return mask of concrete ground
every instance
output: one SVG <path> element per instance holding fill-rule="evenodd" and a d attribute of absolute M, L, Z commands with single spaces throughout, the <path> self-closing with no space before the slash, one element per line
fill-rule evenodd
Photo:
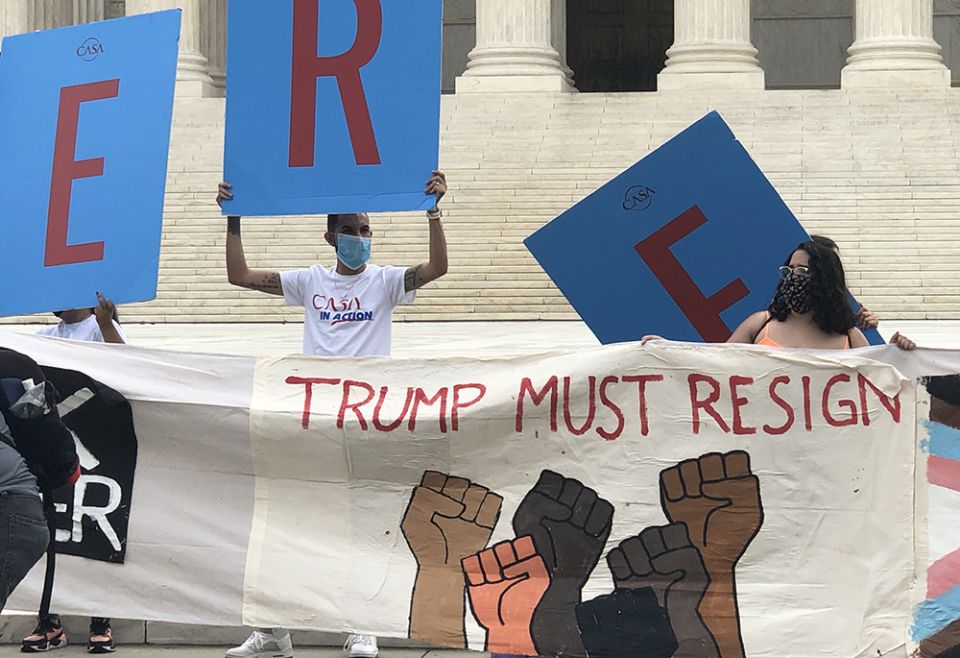
<path fill-rule="evenodd" d="M 113 619 L 112 626 L 117 647 L 123 647 L 123 655 L 140 656 L 223 656 L 225 649 L 241 644 L 249 635 L 251 629 L 238 627 L 212 627 Z M 344 658 L 342 647 L 346 634 L 294 631 L 293 638 L 296 656 Z M 483 656 L 478 652 L 472 652 L 432 649 L 418 642 L 400 639 L 380 638 L 378 644 L 383 658 L 423 658 L 428 654 L 436 658 L 437 654 L 444 654 L 444 658 L 458 658 Z M 0 618 L 0 644 L 18 645 L 23 637 L 31 633 L 37 621 L 34 615 L 7 611 Z M 62 620 L 69 645 L 62 650 L 55 651 L 54 655 L 64 657 L 86 655 L 85 645 L 89 619 L 66 615 Z M 13 645 L 6 648 L 0 647 L 0 654 L 17 651 Z"/>
<path fill-rule="evenodd" d="M 117 643 L 117 653 L 129 658 L 223 658 L 227 645 L 220 646 L 202 645 L 173 645 Z M 481 658 L 487 654 L 475 652 L 418 648 L 401 648 L 380 646 L 380 654 L 381 658 Z M 294 655 L 300 658 L 345 658 L 346 654 L 340 646 L 309 646 L 297 644 L 295 639 Z M 73 644 L 68 636 L 68 645 L 50 653 L 60 658 L 77 658 L 88 655 L 85 646 L 85 636 L 77 636 Z M 0 654 L 21 655 L 14 645 L 0 650 Z"/>
<path fill-rule="evenodd" d="M 393 357 L 436 357 L 455 356 L 477 358 L 520 355 L 546 351 L 587 349 L 598 346 L 598 342 L 586 325 L 578 321 L 533 322 L 451 322 L 395 323 L 393 329 Z M 275 356 L 301 352 L 302 324 L 264 324 L 183 324 L 125 325 L 124 330 L 130 343 L 162 349 L 256 356 Z M 896 331 L 904 332 L 922 346 L 960 349 L 960 321 L 906 321 L 890 320 L 882 323 L 880 332 L 887 338 Z M 37 331 L 36 325 L 8 325 L 2 329 L 30 333 Z"/>

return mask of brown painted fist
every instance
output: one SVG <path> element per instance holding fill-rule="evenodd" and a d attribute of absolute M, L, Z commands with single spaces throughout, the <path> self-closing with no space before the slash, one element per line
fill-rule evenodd
<path fill-rule="evenodd" d="M 401 525 L 403 534 L 420 567 L 433 566 L 460 565 L 461 560 L 482 550 L 488 542 L 500 513 L 502 497 L 463 478 L 451 477 L 435 471 L 425 471 L 420 486 L 415 488 Z"/>
<path fill-rule="evenodd" d="M 730 571 L 743 554 L 762 526 L 763 515 L 758 478 L 751 473 L 749 454 L 741 450 L 724 454 L 710 453 L 662 471 L 660 478 L 661 500 L 664 511 L 672 523 L 686 524 L 692 542 L 701 552 L 708 570 L 713 575 L 714 569 Z"/>

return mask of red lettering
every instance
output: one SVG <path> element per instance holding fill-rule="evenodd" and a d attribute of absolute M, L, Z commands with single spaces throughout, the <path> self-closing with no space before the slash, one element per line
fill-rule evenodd
<path fill-rule="evenodd" d="M 596 377 L 592 376 L 588 377 L 588 408 L 586 420 L 579 428 L 573 425 L 570 409 L 570 398 L 571 378 L 567 376 L 563 378 L 563 414 L 564 422 L 568 430 L 575 436 L 581 436 L 587 432 L 592 426 L 595 417 L 596 409 Z"/>
<path fill-rule="evenodd" d="M 850 376 L 845 374 L 838 374 L 829 379 L 822 393 L 822 409 L 823 415 L 829 425 L 836 427 L 852 425 L 857 424 L 857 411 L 855 403 L 851 400 L 841 400 L 837 403 L 840 408 L 845 409 L 850 413 L 850 417 L 842 420 L 837 420 L 831 413 L 829 407 L 829 397 L 834 385 L 843 382 L 850 382 Z"/>
<path fill-rule="evenodd" d="M 729 338 L 732 332 L 720 317 L 720 313 L 748 295 L 749 290 L 740 278 L 736 279 L 710 297 L 705 297 L 691 277 L 670 250 L 673 245 L 706 223 L 707 219 L 698 206 L 694 206 L 636 245 L 635 249 L 704 341 L 711 342 L 723 342 Z"/>
<path fill-rule="evenodd" d="M 881 403 L 887 410 L 895 423 L 899 423 L 901 415 L 901 403 L 899 392 L 892 399 L 888 397 L 862 374 L 858 374 L 859 396 L 860 397 L 862 421 L 864 426 L 870 426 L 870 415 L 867 403 L 867 388 L 873 391 Z"/>
<path fill-rule="evenodd" d="M 608 398 L 606 391 L 607 385 L 619 383 L 619 378 L 615 376 L 609 376 L 600 381 L 599 396 L 602 404 L 606 407 L 611 410 L 617 419 L 617 426 L 612 432 L 605 430 L 602 426 L 596 429 L 597 434 L 607 441 L 612 441 L 618 439 L 622 432 L 625 426 L 625 418 L 619 407 Z"/>
<path fill-rule="evenodd" d="M 664 379 L 663 375 L 643 375 L 639 376 L 624 376 L 622 380 L 626 383 L 635 383 L 638 385 L 639 405 L 639 413 L 641 425 L 641 436 L 647 436 L 649 432 L 646 397 L 645 396 L 647 383 L 661 381 Z"/>
<path fill-rule="evenodd" d="M 748 398 L 743 397 L 739 395 L 738 387 L 743 386 L 752 385 L 754 382 L 753 378 L 741 376 L 730 376 L 729 383 L 732 403 L 733 417 L 732 427 L 734 435 L 749 435 L 756 434 L 757 430 L 755 427 L 744 426 L 742 423 L 741 408 L 746 406 L 749 402 Z"/>
<path fill-rule="evenodd" d="M 415 432 L 416 426 L 418 409 L 421 404 L 428 406 L 432 406 L 439 401 L 440 405 L 439 418 L 439 427 L 441 433 L 447 433 L 446 419 L 447 397 L 448 389 L 444 386 L 431 398 L 428 399 L 423 389 L 417 388 L 416 390 L 408 425 L 409 432 Z"/>
<path fill-rule="evenodd" d="M 104 158 L 76 160 L 76 149 L 79 126 L 80 105 L 85 102 L 115 98 L 119 91 L 119 79 L 110 80 L 61 88 L 48 211 L 44 265 L 47 267 L 103 260 L 104 241 L 67 245 L 69 219 L 73 181 L 78 179 L 103 176 Z"/>
<path fill-rule="evenodd" d="M 803 376 L 801 382 L 802 382 L 803 398 L 803 407 L 805 424 L 805 428 L 808 432 L 812 430 L 811 398 L 811 378 L 808 376 Z"/>
<path fill-rule="evenodd" d="M 305 385 L 304 405 L 301 423 L 304 430 L 309 429 L 312 399 L 312 387 L 317 384 L 336 385 L 340 383 L 341 379 L 313 378 L 307 378 L 291 376 L 285 380 L 287 384 L 298 385 Z"/>
<path fill-rule="evenodd" d="M 770 384 L 769 389 L 770 398 L 785 412 L 787 419 L 785 423 L 779 427 L 774 427 L 770 425 L 763 425 L 764 432 L 771 435 L 781 435 L 787 432 L 792 426 L 795 420 L 795 412 L 791 405 L 778 395 L 776 389 L 780 384 L 790 384 L 790 377 L 785 375 L 781 375 L 774 378 Z"/>
<path fill-rule="evenodd" d="M 320 300 L 326 299 L 326 297 L 314 293 L 312 300 L 313 307 L 317 310 L 321 310 L 323 302 Z"/>
<path fill-rule="evenodd" d="M 730 428 L 712 405 L 720 399 L 720 382 L 710 376 L 698 374 L 689 374 L 688 383 L 690 393 L 692 416 L 692 425 L 694 434 L 699 434 L 700 428 L 700 413 L 701 409 L 713 418 L 724 433 L 730 433 Z M 713 389 L 705 400 L 699 399 L 698 388 L 700 383 L 707 383 Z"/>
<path fill-rule="evenodd" d="M 413 396 L 413 389 L 408 387 L 403 408 L 397 420 L 387 424 L 381 422 L 380 416 L 383 405 L 388 392 L 388 386 L 381 387 L 379 397 L 374 409 L 372 420 L 374 427 L 381 432 L 391 432 L 395 430 L 399 427 L 407 413 Z"/>
<path fill-rule="evenodd" d="M 372 386 L 365 382 L 347 380 L 343 382 L 343 393 L 339 411 L 337 425 L 338 429 L 343 429 L 345 422 L 345 415 L 348 410 L 353 411 L 361 427 L 364 431 L 368 429 L 368 425 L 366 420 L 360 410 L 361 407 L 369 403 L 375 396 L 375 392 Z M 350 394 L 352 388 L 358 388 L 363 389 L 366 393 L 365 398 L 360 402 L 350 402 Z"/>
<path fill-rule="evenodd" d="M 557 415 L 558 403 L 558 376 L 551 376 L 540 391 L 535 391 L 530 378 L 524 377 L 521 383 L 521 387 L 517 399 L 517 411 L 515 423 L 516 432 L 522 432 L 523 428 L 524 398 L 528 395 L 535 406 L 539 406 L 545 399 L 548 394 L 550 395 L 550 427 L 555 433 L 558 429 L 558 419 Z"/>
<path fill-rule="evenodd" d="M 371 61 L 379 48 L 382 34 L 382 8 L 379 0 L 354 0 L 357 12 L 357 32 L 355 42 L 347 52 L 333 57 L 317 57 L 319 33 L 319 0 L 294 0 L 289 167 L 313 167 L 315 158 L 317 78 L 327 76 L 336 78 L 357 165 L 377 165 L 381 162 L 369 109 L 359 70 Z"/>
<path fill-rule="evenodd" d="M 459 414 L 461 410 L 469 408 L 479 402 L 486 395 L 486 386 L 482 384 L 459 384 L 454 386 L 453 391 L 453 400 L 451 410 L 451 429 L 456 433 L 459 429 Z M 461 402 L 461 392 L 467 389 L 473 389 L 478 393 L 472 400 L 465 402 Z"/>

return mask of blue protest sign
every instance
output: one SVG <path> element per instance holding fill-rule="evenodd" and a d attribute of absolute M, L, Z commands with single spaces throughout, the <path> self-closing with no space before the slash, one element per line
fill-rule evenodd
<path fill-rule="evenodd" d="M 225 215 L 268 215 L 419 210 L 432 207 L 433 197 L 424 194 L 425 183 L 438 163 L 442 10 L 442 0 L 271 0 L 230 0 L 228 12 L 228 71 L 224 179 L 233 185 L 234 200 L 222 204 Z"/>
<path fill-rule="evenodd" d="M 4 38 L 0 59 L 0 242 L 5 249 L 0 265 L 5 292 L 0 298 L 0 316 L 94 306 L 98 289 L 118 304 L 148 300 L 156 296 L 163 206 L 181 11 L 174 10 Z"/>
<path fill-rule="evenodd" d="M 712 112 L 526 239 L 526 245 L 599 340 L 605 344 L 637 340 L 646 334 L 658 334 L 675 340 L 723 342 L 748 315 L 768 307 L 778 282 L 778 269 L 795 247 L 809 236 L 719 115 Z M 883 342 L 876 330 L 866 334 L 871 343 Z"/>

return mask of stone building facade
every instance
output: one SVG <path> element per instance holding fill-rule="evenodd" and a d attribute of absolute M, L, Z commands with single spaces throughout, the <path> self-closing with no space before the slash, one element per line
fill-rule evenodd
<path fill-rule="evenodd" d="M 574 88 L 584 92 L 650 91 L 675 86 L 671 74 L 696 72 L 739 72 L 744 83 L 760 66 L 767 89 L 840 88 L 842 74 L 878 68 L 877 63 L 862 63 L 885 55 L 876 48 L 911 49 L 915 71 L 924 52 L 930 70 L 941 70 L 940 60 L 953 72 L 953 80 L 960 83 L 960 0 L 522 0 L 444 0 L 444 92 L 454 93 L 460 75 L 496 77 L 491 67 L 496 65 L 504 76 L 563 73 L 560 89 Z M 215 84 L 206 94 L 222 93 L 224 87 L 226 0 L 5 0 L 0 5 L 0 35 L 44 29 L 172 7 L 184 8 L 188 35 L 183 57 L 193 56 L 192 70 L 199 75 L 201 67 Z M 879 40 L 889 44 L 871 43 L 866 53 L 861 46 Z M 184 66 L 183 79 L 195 79 L 185 72 L 192 68 Z"/>
<path fill-rule="evenodd" d="M 441 164 L 451 180 L 447 225 L 451 246 L 451 274 L 422 292 L 419 303 L 402 311 L 399 319 L 572 319 L 576 316 L 522 246 L 522 238 L 711 109 L 718 108 L 808 230 L 831 235 L 840 243 L 853 291 L 885 316 L 913 319 L 960 318 L 960 293 L 956 273 L 960 249 L 960 93 L 952 85 L 960 80 L 960 0 L 445 0 Z M 225 0 L 0 0 L 0 36 L 179 6 L 184 11 L 158 298 L 124 309 L 128 322 L 287 321 L 300 316 L 274 299 L 230 288 L 225 282 L 222 227 L 212 197 L 221 171 L 226 60 Z M 250 265 L 280 269 L 333 261 L 318 220 L 288 217 L 247 219 L 244 232 Z M 426 226 L 415 217 L 400 214 L 377 217 L 375 257 L 384 263 L 413 264 L 426 255 Z"/>

